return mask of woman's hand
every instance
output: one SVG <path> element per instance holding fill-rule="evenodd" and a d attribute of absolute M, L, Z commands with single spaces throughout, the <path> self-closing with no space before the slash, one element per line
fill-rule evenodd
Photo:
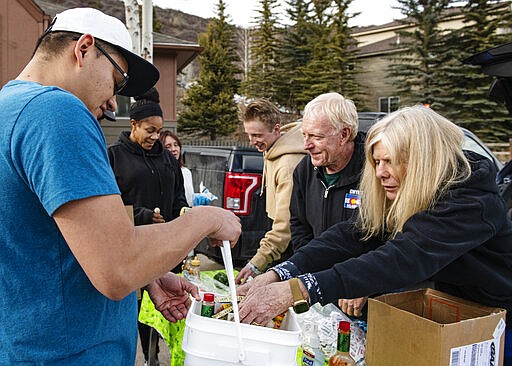
<path fill-rule="evenodd" d="M 262 287 L 252 288 L 251 291 L 239 305 L 240 322 L 258 325 L 265 325 L 276 316 L 287 311 L 289 307 L 293 305 L 293 299 L 288 281 L 281 282 L 275 282 Z"/>
<path fill-rule="evenodd" d="M 154 224 L 157 223 L 165 223 L 165 220 L 163 216 L 159 213 L 153 212 L 152 217 L 152 221 Z"/>
<path fill-rule="evenodd" d="M 359 297 L 361 298 L 349 299 L 340 299 L 338 300 L 338 304 L 342 311 L 346 314 L 350 316 L 353 316 L 358 317 L 362 316 L 362 309 L 365 305 L 367 301 L 368 297 Z"/>

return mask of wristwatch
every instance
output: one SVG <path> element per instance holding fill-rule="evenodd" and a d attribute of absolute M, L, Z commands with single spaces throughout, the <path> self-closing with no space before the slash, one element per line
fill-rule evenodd
<path fill-rule="evenodd" d="M 294 304 L 293 302 L 293 307 L 294 311 L 298 314 L 303 313 L 309 310 L 309 306 L 308 301 L 303 298 L 302 293 L 300 289 L 299 282 L 298 278 L 293 278 L 288 281 L 289 283 L 293 298 Z"/>

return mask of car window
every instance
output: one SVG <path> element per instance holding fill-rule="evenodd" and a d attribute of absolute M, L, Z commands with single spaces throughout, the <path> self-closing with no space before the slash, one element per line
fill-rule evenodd
<path fill-rule="evenodd" d="M 253 172 L 257 173 L 262 171 L 263 169 L 263 157 L 262 153 L 257 155 L 243 155 L 243 170 L 246 172 Z"/>
<path fill-rule="evenodd" d="M 483 147 L 482 147 L 475 141 L 466 135 L 465 138 L 463 145 L 463 149 L 473 151 L 490 159 L 491 160 L 493 160 L 491 156 L 485 151 Z"/>

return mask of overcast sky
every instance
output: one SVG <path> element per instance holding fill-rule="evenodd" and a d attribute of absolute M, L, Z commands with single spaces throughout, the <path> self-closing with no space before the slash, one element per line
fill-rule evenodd
<path fill-rule="evenodd" d="M 350 7 L 349 13 L 361 12 L 361 14 L 351 20 L 350 25 L 355 26 L 380 25 L 391 21 L 395 18 L 400 17 L 400 12 L 391 7 L 397 4 L 397 0 L 354 0 Z M 218 0 L 153 0 L 153 4 L 163 8 L 170 8 L 206 18 L 215 16 L 215 6 Z M 226 4 L 226 12 L 230 15 L 232 23 L 246 27 L 250 26 L 256 14 L 255 10 L 259 5 L 259 0 L 223 0 Z M 278 0 L 282 7 L 286 4 L 284 0 Z"/>

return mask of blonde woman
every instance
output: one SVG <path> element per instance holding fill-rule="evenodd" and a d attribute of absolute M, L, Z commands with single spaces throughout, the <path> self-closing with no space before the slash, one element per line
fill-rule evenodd
<path fill-rule="evenodd" d="M 238 290 L 248 295 L 240 307 L 240 317 L 245 322 L 263 323 L 294 304 L 289 280 L 298 276 L 298 286 L 303 297 L 309 304 L 334 302 L 338 299 L 353 299 L 398 290 L 430 279 L 437 289 L 483 304 L 507 309 L 507 325 L 511 325 L 512 295 L 512 222 L 507 220 L 504 201 L 499 195 L 495 180 L 496 170 L 490 160 L 472 152 L 462 150 L 463 134 L 458 127 L 431 109 L 421 106 L 400 109 L 377 123 L 368 132 L 365 150 L 366 161 L 361 184 L 363 198 L 357 222 L 343 222 L 335 225 L 302 248 L 287 261 L 273 268 Z M 360 309 L 346 308 L 348 313 L 358 313 Z M 507 329 L 506 343 L 510 344 L 511 340 Z"/>

